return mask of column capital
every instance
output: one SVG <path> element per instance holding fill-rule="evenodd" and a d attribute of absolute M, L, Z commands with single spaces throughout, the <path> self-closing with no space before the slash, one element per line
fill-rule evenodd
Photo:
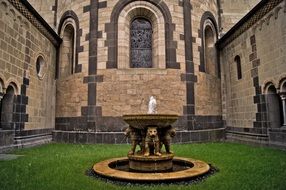
<path fill-rule="evenodd" d="M 279 94 L 282 100 L 285 100 L 286 98 L 286 92 L 280 92 Z"/>

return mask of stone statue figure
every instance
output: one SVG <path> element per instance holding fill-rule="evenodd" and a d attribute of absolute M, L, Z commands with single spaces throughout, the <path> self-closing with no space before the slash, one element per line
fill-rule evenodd
<path fill-rule="evenodd" d="M 156 127 L 148 127 L 145 139 L 145 151 L 144 156 L 149 156 L 150 154 L 152 155 L 161 156 L 160 149 L 160 143 L 158 135 L 158 132 Z"/>
<path fill-rule="evenodd" d="M 166 127 L 168 128 L 164 128 L 164 130 L 161 130 L 161 132 L 159 136 L 160 142 L 160 151 L 163 145 L 164 145 L 166 152 L 166 153 L 171 154 L 173 153 L 170 148 L 171 143 L 171 139 L 175 136 L 176 132 L 176 130 L 171 126 Z"/>
<path fill-rule="evenodd" d="M 131 142 L 131 149 L 128 153 L 128 155 L 134 155 L 135 153 L 136 146 L 139 145 L 141 150 L 138 152 L 143 152 L 144 150 L 144 139 L 142 139 L 142 136 L 146 135 L 145 134 L 141 132 L 141 131 L 130 126 L 125 130 L 124 134 L 129 138 L 130 138 Z"/>
<path fill-rule="evenodd" d="M 157 104 L 156 100 L 152 95 L 149 100 L 148 107 L 148 112 L 146 113 L 151 114 L 156 114 L 157 112 Z"/>

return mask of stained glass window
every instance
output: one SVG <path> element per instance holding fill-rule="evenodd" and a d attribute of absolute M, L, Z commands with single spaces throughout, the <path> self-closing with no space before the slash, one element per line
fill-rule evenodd
<path fill-rule="evenodd" d="M 137 18 L 131 23 L 130 34 L 131 48 L 130 53 L 131 59 L 130 57 L 131 63 L 131 67 L 136 68 L 151 68 L 152 66 L 152 27 L 151 23 L 147 20 L 143 18 Z"/>

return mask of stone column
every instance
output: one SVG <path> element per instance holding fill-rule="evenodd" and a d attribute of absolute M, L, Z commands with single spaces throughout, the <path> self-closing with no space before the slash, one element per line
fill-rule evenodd
<path fill-rule="evenodd" d="M 280 95 L 282 101 L 282 105 L 283 117 L 283 127 L 286 127 L 286 93 L 284 93 Z"/>

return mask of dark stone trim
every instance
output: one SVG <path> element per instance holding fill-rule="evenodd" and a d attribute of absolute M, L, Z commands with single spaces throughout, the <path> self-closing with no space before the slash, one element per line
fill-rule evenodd
<path fill-rule="evenodd" d="M 84 79 L 83 83 L 90 83 L 103 82 L 103 75 L 92 75 L 94 76 L 90 76 L 84 77 Z"/>
<path fill-rule="evenodd" d="M 210 19 L 213 24 L 215 28 L 215 32 L 214 30 L 217 40 L 218 38 L 218 28 L 215 17 L 214 16 L 211 12 L 207 11 L 202 15 L 200 23 L 200 28 L 198 32 L 199 36 L 201 39 L 201 44 L 202 46 L 200 48 L 200 60 L 199 71 L 202 72 L 206 72 L 205 63 L 204 54 L 205 56 L 204 39 L 204 24 L 205 20 Z M 220 75 L 219 57 L 218 50 L 217 51 L 217 56 L 216 60 L 217 64 L 216 67 L 218 71 L 218 78 Z"/>
<path fill-rule="evenodd" d="M 241 133 L 250 134 L 248 135 L 254 134 L 265 135 L 267 133 L 267 129 L 265 128 L 244 128 L 232 127 L 228 126 L 227 128 L 226 126 L 226 131 L 228 132 L 239 133 L 243 134 Z"/>
<path fill-rule="evenodd" d="M 178 5 L 182 7 L 184 6 L 183 1 L 184 0 L 178 0 Z"/>
<path fill-rule="evenodd" d="M 276 6 L 284 0 L 270 0 L 272 1 L 266 0 L 262 0 L 236 24 L 217 42 L 217 46 L 221 49 L 231 42 L 247 30 L 255 24 L 268 13 Z"/>
<path fill-rule="evenodd" d="M 109 144 L 123 144 L 130 143 L 129 139 L 125 137 L 124 132 L 98 132 L 76 131 L 70 131 L 55 130 L 53 133 L 53 141 L 60 142 L 70 143 L 93 144 L 102 144 L 100 143 Z M 220 128 L 218 129 L 201 130 L 191 131 L 176 131 L 176 135 L 172 141 L 174 143 L 179 143 L 200 142 L 217 141 L 221 141 L 225 139 L 225 128 Z"/>
<path fill-rule="evenodd" d="M 184 29 L 185 51 L 185 61 L 186 69 L 185 67 L 186 73 L 180 76 L 182 81 L 186 81 L 186 92 L 187 102 L 186 100 L 187 105 L 185 106 L 184 107 L 184 114 L 187 120 L 187 125 L 188 129 L 194 129 L 195 127 L 193 123 L 194 123 L 193 117 L 192 117 L 195 113 L 195 92 L 194 83 L 197 82 L 197 77 L 194 72 L 193 54 L 192 35 L 192 29 L 191 10 L 192 6 L 189 0 L 184 0 L 183 3 L 184 25 Z"/>
<path fill-rule="evenodd" d="M 251 62 L 252 68 L 251 72 L 251 76 L 253 80 L 253 86 L 255 90 L 255 95 L 253 98 L 254 103 L 255 105 L 256 103 L 258 112 L 256 114 L 256 120 L 253 124 L 253 127 L 256 128 L 261 128 L 265 129 L 263 133 L 267 133 L 266 129 L 269 125 L 269 123 L 267 119 L 267 107 L 265 99 L 265 95 L 262 94 L 261 85 L 260 87 L 259 80 L 258 67 L 260 64 L 260 60 L 257 56 L 256 42 L 256 38 L 253 34 L 250 38 L 250 43 L 252 47 L 255 46 L 255 48 L 252 48 L 252 51 L 250 55 L 249 56 L 249 61 Z"/>
<path fill-rule="evenodd" d="M 82 119 L 81 125 L 84 129 L 88 127 L 92 127 L 95 131 L 96 130 L 95 121 L 96 119 L 101 117 L 102 115 L 102 111 L 101 107 L 97 106 L 96 107 L 97 86 L 96 82 L 102 82 L 103 80 L 103 76 L 98 76 L 97 73 L 97 52 L 98 30 L 98 14 L 99 2 L 94 0 L 90 0 L 90 20 L 89 43 L 89 47 L 88 72 L 88 76 L 84 77 L 83 82 L 88 84 L 88 99 L 87 106 L 81 108 L 82 112 L 81 115 L 82 113 L 81 121 Z M 68 125 L 72 125 L 71 123 Z"/>
<path fill-rule="evenodd" d="M 197 76 L 191 73 L 184 73 L 186 74 L 181 74 L 181 81 L 191 82 L 196 83 L 197 81 Z"/>
<path fill-rule="evenodd" d="M 0 130 L 0 153 L 2 152 L 1 149 L 4 146 L 12 145 L 14 142 L 14 138 L 15 134 L 14 130 Z"/>
<path fill-rule="evenodd" d="M 13 119 L 14 127 L 16 132 L 22 131 L 23 130 L 25 126 L 25 122 L 28 122 L 28 115 L 26 112 L 26 108 L 28 104 L 28 96 L 26 96 L 26 92 L 28 87 L 29 87 L 29 79 L 24 77 L 23 78 L 23 83 L 21 86 L 21 94 L 16 96 L 15 96 L 14 100 Z"/>
<path fill-rule="evenodd" d="M 88 6 L 84 6 L 83 9 L 83 13 L 89 12 L 90 10 L 90 5 L 86 5 Z"/>
<path fill-rule="evenodd" d="M 105 43 L 108 48 L 108 57 L 107 66 L 106 66 L 108 69 L 117 68 L 117 59 L 118 51 L 117 53 L 118 39 L 118 23 L 117 21 L 120 13 L 125 6 L 134 1 L 135 0 L 123 0 L 125 1 L 120 1 L 115 5 L 111 14 L 111 22 L 106 24 L 105 27 L 105 31 L 107 35 L 107 39 L 106 43 Z M 180 69 L 180 64 L 176 62 L 176 44 L 173 40 L 173 33 L 175 29 L 175 25 L 172 21 L 172 17 L 170 11 L 168 7 L 163 1 L 159 0 L 148 0 L 148 2 L 154 5 L 160 10 L 164 17 L 165 23 L 165 32 L 166 38 L 165 36 L 166 50 L 166 68 Z"/>
<path fill-rule="evenodd" d="M 41 135 L 52 134 L 52 131 L 55 129 L 51 128 L 46 128 L 48 129 L 38 129 L 28 130 L 16 131 L 15 134 L 16 138 L 18 136 L 36 136 Z"/>
<path fill-rule="evenodd" d="M 274 145 L 286 148 L 286 128 L 270 128 L 269 131 L 269 143 L 272 145 Z"/>
<path fill-rule="evenodd" d="M 269 144 L 269 139 L 268 135 L 263 134 L 249 133 L 238 132 L 230 131 L 226 131 L 226 140 L 229 142 L 239 142 L 239 143 L 255 145 L 262 146 L 268 146 Z"/>
<path fill-rule="evenodd" d="M 79 28 L 79 20 L 75 12 L 71 10 L 67 10 L 62 16 L 59 23 L 58 32 L 59 36 L 63 28 L 62 29 L 65 20 L 69 18 L 72 18 L 75 22 L 76 27 L 75 29 L 76 33 L 75 46 L 76 47 L 75 52 L 76 50 L 75 57 L 75 69 L 74 73 L 78 73 L 82 71 L 82 66 L 78 61 L 78 54 L 83 51 L 83 46 L 80 46 L 80 38 L 82 35 L 82 29 Z M 59 66 L 56 67 L 59 68 Z M 57 76 L 58 79 L 58 74 Z M 57 64 L 59 64 L 58 62 Z M 58 73 L 58 71 L 56 72 Z"/>
<path fill-rule="evenodd" d="M 224 128 L 225 126 L 223 119 L 222 121 L 222 116 L 218 115 L 188 115 L 187 118 L 188 125 L 186 130 L 202 130 L 213 129 Z M 187 109 L 194 109 L 194 107 L 184 107 L 184 113 L 186 116 Z"/>
<path fill-rule="evenodd" d="M 103 36 L 102 31 L 98 31 L 98 35 L 97 33 L 98 38 L 102 38 Z"/>
<path fill-rule="evenodd" d="M 98 7 L 99 9 L 104 8 L 108 7 L 107 6 L 107 1 L 101 1 L 100 3 L 99 1 Z"/>
<path fill-rule="evenodd" d="M 57 14 L 58 4 L 58 0 L 55 0 L 55 5 L 53 6 L 54 16 L 54 27 L 58 26 L 57 25 Z"/>
<path fill-rule="evenodd" d="M 221 31 L 222 26 L 221 22 L 222 24 L 222 19 L 221 15 L 223 14 L 223 10 L 221 6 L 221 0 L 217 0 L 217 7 L 218 21 L 218 35 Z"/>
<path fill-rule="evenodd" d="M 27 111 L 26 108 L 28 104 L 28 96 L 26 96 L 27 88 L 29 87 L 30 81 L 29 83 L 29 78 L 27 78 L 24 76 L 22 80 L 21 89 L 21 94 L 14 97 L 13 119 L 13 122 L 14 128 L 16 132 L 24 130 L 25 126 L 25 122 L 28 122 L 28 119 L 29 117 L 26 111 Z M 31 41 L 30 41 L 32 36 L 30 32 L 27 32 L 26 34 L 25 47 L 25 57 L 24 66 L 25 74 L 29 69 L 29 65 L 33 65 L 31 62 L 30 55 Z"/>
<path fill-rule="evenodd" d="M 124 128 L 128 126 L 121 117 L 102 116 L 102 112 L 101 107 L 95 106 L 90 106 L 88 107 L 82 107 L 82 115 L 84 116 L 78 117 L 57 117 L 55 122 L 56 124 L 55 129 L 63 131 L 83 131 L 104 132 L 121 132 Z M 224 128 L 224 123 L 221 116 L 217 115 L 198 115 L 196 116 L 188 116 L 191 118 L 187 118 L 184 116 L 180 116 L 177 122 L 173 126 L 178 130 L 200 130 L 213 129 Z M 88 114 L 95 115 L 92 122 L 89 121 Z M 192 121 L 190 125 L 186 127 L 186 118 Z"/>
<path fill-rule="evenodd" d="M 28 19 L 30 23 L 34 25 L 46 38 L 50 40 L 53 45 L 57 47 L 58 46 L 60 45 L 61 41 L 60 37 L 56 34 L 56 33 L 49 25 L 39 14 L 30 4 L 27 0 L 8 0 L 20 13 Z"/>

